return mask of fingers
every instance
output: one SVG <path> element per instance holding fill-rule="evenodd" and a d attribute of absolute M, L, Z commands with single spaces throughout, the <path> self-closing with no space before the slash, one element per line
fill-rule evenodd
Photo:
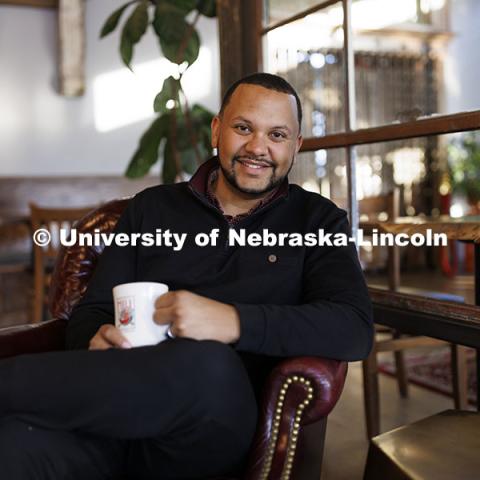
<path fill-rule="evenodd" d="M 176 292 L 171 291 L 166 293 L 159 296 L 156 300 L 154 305 L 156 309 L 157 308 L 169 307 L 170 306 L 174 303 L 176 298 L 177 292 Z"/>
<path fill-rule="evenodd" d="M 186 299 L 187 292 L 181 290 L 177 291 L 171 291 L 158 297 L 155 303 L 154 320 L 156 323 L 161 325 L 172 324 L 177 319 L 178 319 L 182 310 L 182 303 Z"/>
<path fill-rule="evenodd" d="M 161 325 L 171 324 L 175 320 L 176 316 L 175 309 L 174 307 L 162 307 L 156 309 L 153 316 L 154 322 Z"/>
<path fill-rule="evenodd" d="M 109 328 L 106 328 L 103 335 L 106 340 L 111 344 L 116 347 L 123 348 L 131 348 L 131 344 L 128 341 L 122 334 L 119 329 L 112 325 L 108 325 Z"/>
<path fill-rule="evenodd" d="M 89 346 L 89 350 L 101 350 L 110 348 L 114 347 L 121 348 L 131 348 L 132 346 L 128 341 L 115 326 L 108 324 L 102 325 L 96 334 L 91 340 Z"/>

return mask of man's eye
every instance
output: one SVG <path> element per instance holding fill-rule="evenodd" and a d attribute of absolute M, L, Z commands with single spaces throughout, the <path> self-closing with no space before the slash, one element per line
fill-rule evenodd
<path fill-rule="evenodd" d="M 250 128 L 248 126 L 244 125 L 237 125 L 236 124 L 235 129 L 242 133 L 246 133 L 250 132 Z"/>
<path fill-rule="evenodd" d="M 283 132 L 275 131 L 271 133 L 271 134 L 274 139 L 282 139 L 286 138 L 286 136 Z"/>

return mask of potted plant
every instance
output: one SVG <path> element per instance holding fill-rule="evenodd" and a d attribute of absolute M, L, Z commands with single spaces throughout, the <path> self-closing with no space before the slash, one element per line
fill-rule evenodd
<path fill-rule="evenodd" d="M 212 17 L 216 16 L 215 0 L 131 0 L 111 14 L 103 25 L 100 35 L 102 38 L 114 31 L 124 17 L 128 14 L 121 29 L 119 54 L 126 66 L 130 69 L 135 47 L 150 26 L 158 38 L 160 49 L 166 58 L 178 65 L 178 74 L 167 78 L 152 104 L 157 117 L 143 134 L 126 170 L 126 176 L 134 178 L 146 175 L 159 158 L 163 158 L 162 178 L 165 183 L 170 183 L 194 172 L 197 166 L 205 160 L 210 151 L 210 123 L 214 114 L 202 106 L 197 104 L 190 106 L 182 86 L 182 77 L 188 69 L 197 59 L 200 47 L 200 38 L 195 27 L 201 15 Z"/>
<path fill-rule="evenodd" d="M 456 138 L 451 143 L 448 148 L 449 166 L 453 193 L 459 194 L 466 197 L 467 201 L 475 212 L 479 210 L 480 196 L 480 132 L 466 132 Z"/>

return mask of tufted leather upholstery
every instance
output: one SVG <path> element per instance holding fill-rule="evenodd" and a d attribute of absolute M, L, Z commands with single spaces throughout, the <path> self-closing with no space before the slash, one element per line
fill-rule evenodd
<path fill-rule="evenodd" d="M 346 362 L 310 357 L 299 357 L 284 360 L 272 370 L 265 386 L 259 410 L 260 414 L 255 437 L 242 480 L 319 480 L 327 416 L 335 405 L 342 391 L 347 369 Z M 64 349 L 64 338 L 66 322 L 73 307 L 83 296 L 103 247 L 72 246 L 61 250 L 54 271 L 50 293 L 50 310 L 55 319 L 39 324 L 0 329 L 0 359 L 20 354 Z M 111 232 L 127 204 L 128 198 L 109 202 L 86 216 L 77 223 L 76 228 L 80 233 L 97 229 L 101 232 Z M 215 480 L 236 480 L 223 478 Z"/>
<path fill-rule="evenodd" d="M 62 246 L 53 274 L 49 296 L 49 307 L 53 318 L 68 319 L 74 306 L 83 296 L 96 265 L 98 258 L 102 252 L 104 247 L 75 245 L 67 248 Z M 98 231 L 107 233 L 112 231 L 126 206 L 129 198 L 108 202 L 81 219 L 75 225 L 78 233 Z"/>

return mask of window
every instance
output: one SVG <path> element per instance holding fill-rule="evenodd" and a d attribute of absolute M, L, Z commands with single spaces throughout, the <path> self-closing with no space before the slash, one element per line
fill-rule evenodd
<path fill-rule="evenodd" d="M 447 153 L 452 136 L 441 135 L 480 129 L 480 90 L 477 85 L 477 69 L 480 59 L 476 21 L 480 14 L 480 2 L 473 0 L 368 0 L 314 1 L 264 0 L 261 25 L 258 41 L 262 48 L 263 70 L 281 75 L 291 82 L 299 92 L 305 108 L 304 143 L 301 156 L 292 171 L 293 181 L 332 198 L 343 199 L 344 205 L 349 207 L 353 229 L 358 223 L 356 198 L 388 192 L 394 186 L 400 186 L 406 194 L 406 214 L 434 214 L 438 212 L 444 175 L 448 170 Z"/>

